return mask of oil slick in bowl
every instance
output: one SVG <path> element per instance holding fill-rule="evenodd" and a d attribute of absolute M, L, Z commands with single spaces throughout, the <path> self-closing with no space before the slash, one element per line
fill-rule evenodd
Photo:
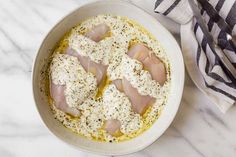
<path fill-rule="evenodd" d="M 49 68 L 49 77 L 50 95 L 49 99 L 54 116 L 66 127 L 78 134 L 90 139 L 109 142 L 118 142 L 131 139 L 138 136 L 150 127 L 158 118 L 167 100 L 170 86 L 170 67 L 167 56 L 157 41 L 150 33 L 137 23 L 125 17 L 109 15 L 99 15 L 88 19 L 79 24 L 71 30 L 60 42 L 54 51 Z"/>

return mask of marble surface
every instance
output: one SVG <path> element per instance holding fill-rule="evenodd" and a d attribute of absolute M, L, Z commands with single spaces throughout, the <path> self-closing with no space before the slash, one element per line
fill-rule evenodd
<path fill-rule="evenodd" d="M 62 17 L 72 10 L 89 1 L 85 0 L 59 0 L 55 1 L 43 0 L 0 0 L 0 99 L 0 157 L 13 157 L 44 156 L 71 157 L 75 156 L 88 157 L 94 157 L 99 155 L 90 154 L 82 152 L 70 147 L 53 136 L 44 125 L 37 112 L 33 100 L 31 90 L 31 70 L 32 62 L 41 41 L 53 25 Z M 167 157 L 180 157 L 184 156 L 199 157 L 236 157 L 236 107 L 231 108 L 226 114 L 222 114 L 196 87 L 187 74 L 182 102 L 176 117 L 172 124 L 162 137 L 150 146 L 142 151 L 125 156 L 128 157 L 150 157 L 154 156 Z M 178 40 L 179 38 L 179 26 L 169 20 L 157 15 L 152 12 L 153 7 L 152 0 L 132 0 L 132 2 L 142 7 L 153 15 L 173 33 Z"/>

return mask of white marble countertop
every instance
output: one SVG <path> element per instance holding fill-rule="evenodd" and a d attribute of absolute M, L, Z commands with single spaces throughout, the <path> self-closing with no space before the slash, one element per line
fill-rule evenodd
<path fill-rule="evenodd" d="M 79 157 L 93 157 L 98 155 L 81 152 L 70 147 L 53 136 L 44 125 L 37 112 L 33 100 L 31 92 L 31 69 L 33 58 L 43 38 L 56 22 L 70 11 L 87 2 L 86 0 L 59 0 L 55 1 L 43 0 L 0 0 L 0 99 L 0 157 L 29 157 L 46 156 L 50 155 L 60 157 Z M 236 107 L 231 108 L 226 114 L 222 114 L 196 87 L 187 74 L 181 106 L 173 123 L 160 139 L 144 150 L 134 154 L 127 155 L 127 157 L 150 157 L 154 156 L 167 157 L 181 157 L 185 156 L 198 157 L 236 157 Z M 179 26 L 159 16 L 152 13 L 163 24 L 179 39 Z M 152 0 L 131 0 L 137 4 L 152 12 Z"/>

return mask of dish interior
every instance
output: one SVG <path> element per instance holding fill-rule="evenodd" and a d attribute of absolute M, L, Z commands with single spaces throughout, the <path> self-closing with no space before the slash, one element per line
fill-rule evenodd
<path fill-rule="evenodd" d="M 66 127 L 75 133 L 92 140 L 111 142 L 118 142 L 128 140 L 138 136 L 153 125 L 160 115 L 167 101 L 170 85 L 170 65 L 165 51 L 151 33 L 135 21 L 123 16 L 107 15 L 98 15 L 81 22 L 67 33 L 65 35 L 56 47 L 51 57 L 51 61 L 47 71 L 43 73 L 47 78 L 43 84 L 45 91 L 49 97 L 49 103 L 55 118 L 61 122 Z M 53 99 L 53 92 L 61 96 L 60 87 L 65 87 L 63 94 L 65 95 L 65 105 L 77 111 L 72 111 L 61 107 L 62 103 L 54 99 L 62 99 L 55 95 Z M 141 113 L 137 113 L 133 105 L 140 105 L 134 103 L 140 103 L 132 99 L 139 99 L 141 105 L 147 105 Z M 106 25 L 107 31 L 99 41 L 95 42 L 89 38 L 95 37 L 104 30 Z M 152 78 L 151 72 L 159 78 L 159 75 L 165 75 L 165 82 L 162 84 Z M 120 124 L 120 128 L 113 133 L 109 133 L 109 127 L 115 127 L 116 121 Z M 138 59 L 140 55 L 143 61 L 146 59 L 147 64 L 143 64 Z M 156 64 L 149 57 L 157 59 L 160 63 Z M 160 64 L 164 67 L 164 72 L 158 70 Z M 130 52 L 135 54 L 133 59 L 128 55 Z M 142 58 L 143 53 L 148 53 L 145 59 Z M 149 69 L 144 66 L 149 64 L 152 64 Z M 80 112 L 79 117 L 73 112 Z M 122 85 L 117 84 L 116 81 L 120 81 Z M 137 93 L 133 94 L 132 91 L 137 90 Z M 83 54 L 78 57 L 77 54 Z M 105 66 L 105 71 L 102 70 Z M 88 62 L 87 56 L 90 60 Z"/>

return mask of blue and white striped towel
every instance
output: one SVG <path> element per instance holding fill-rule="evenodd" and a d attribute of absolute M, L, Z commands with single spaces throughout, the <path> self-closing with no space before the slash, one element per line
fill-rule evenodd
<path fill-rule="evenodd" d="M 196 4 L 197 4 L 203 19 L 208 30 L 213 38 L 215 46 L 213 48 L 207 38 L 193 14 L 192 10 L 187 0 L 156 0 L 155 7 L 155 12 L 162 14 L 181 24 L 181 44 L 186 66 L 189 74 L 192 79 L 202 92 L 208 96 L 219 108 L 222 112 L 226 112 L 236 101 L 236 45 L 232 40 L 227 40 L 230 33 L 236 39 L 236 0 L 196 0 Z M 233 68 L 229 69 L 219 54 L 225 56 Z M 218 20 L 223 20 L 226 22 L 228 27 L 226 28 L 224 23 L 220 26 Z"/>

